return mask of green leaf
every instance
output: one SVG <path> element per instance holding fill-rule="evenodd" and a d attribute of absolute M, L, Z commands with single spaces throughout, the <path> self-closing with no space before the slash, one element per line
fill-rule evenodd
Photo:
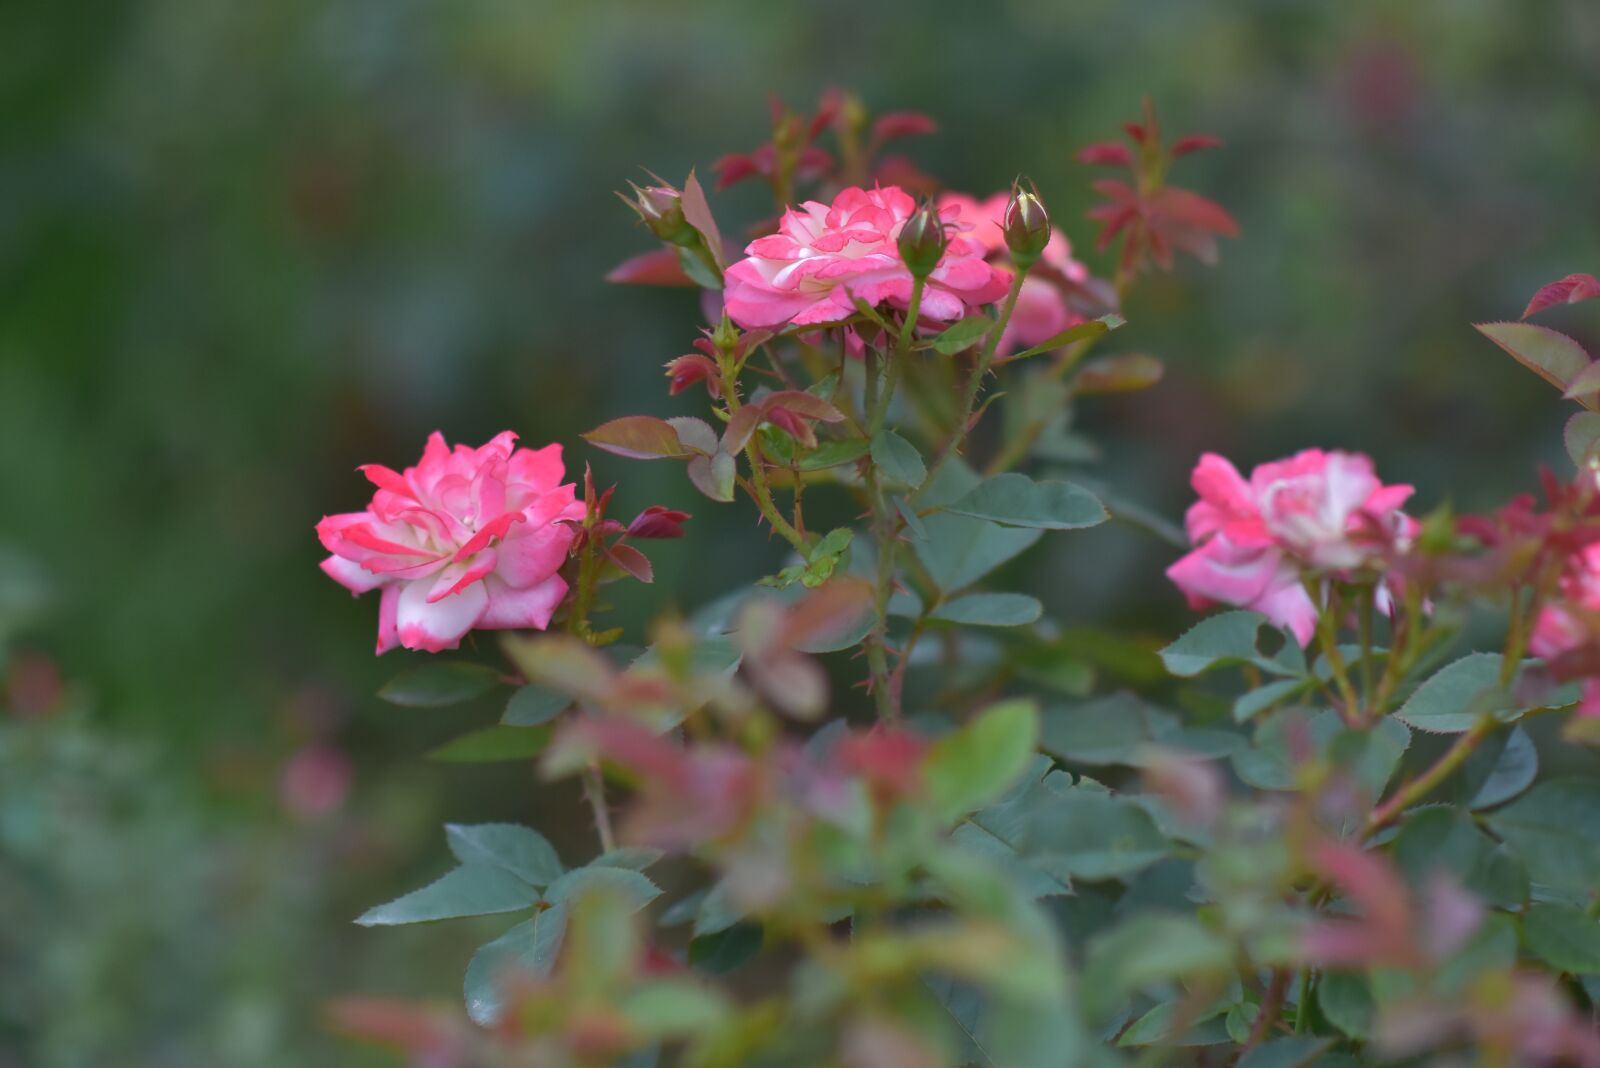
<path fill-rule="evenodd" d="M 1033 545 L 1042 536 L 1043 530 L 1007 527 L 950 513 L 936 513 L 923 519 L 927 537 L 913 544 L 915 553 L 940 589 L 948 591 L 958 590 L 972 584 Z"/>
<path fill-rule="evenodd" d="M 370 909 L 354 922 L 362 926 L 387 926 L 507 912 L 531 907 L 539 899 L 538 890 L 501 867 L 488 864 L 463 864 L 429 885 L 382 905 Z"/>
<path fill-rule="evenodd" d="M 734 489 L 736 481 L 736 463 L 732 455 L 719 449 L 713 456 L 694 455 L 686 466 L 688 477 L 697 490 L 710 499 L 722 503 L 731 502 L 734 498 Z"/>
<path fill-rule="evenodd" d="M 634 846 L 616 848 L 602 854 L 589 863 L 588 867 L 607 867 L 622 868 L 635 871 L 643 871 L 659 861 L 664 855 L 662 850 L 650 847 Z"/>
<path fill-rule="evenodd" d="M 529 759 L 538 755 L 545 749 L 551 736 L 550 725 L 530 727 L 495 725 L 461 735 L 427 753 L 427 759 L 441 762 L 462 763 L 485 763 Z"/>
<path fill-rule="evenodd" d="M 1518 361 L 1564 392 L 1576 376 L 1589 365 L 1590 359 L 1582 346 L 1566 335 L 1549 328 L 1527 323 L 1496 322 L 1475 325 L 1477 329 Z"/>
<path fill-rule="evenodd" d="M 1577 975 L 1600 975 L 1600 920 L 1575 907 L 1553 904 L 1535 904 L 1522 916 L 1522 940 L 1529 950 L 1560 971 Z"/>
<path fill-rule="evenodd" d="M 1012 362 L 1050 351 L 1078 341 L 1102 337 L 1108 332 L 1116 329 L 1125 324 L 1126 320 L 1113 313 L 1071 327 L 1053 336 L 1040 344 L 1013 355 L 1008 362 Z"/>
<path fill-rule="evenodd" d="M 438 661 L 406 670 L 397 675 L 379 690 L 378 696 L 389 703 L 407 707 L 445 707 L 465 702 L 483 694 L 499 683 L 497 672 L 484 665 L 462 661 Z"/>
<path fill-rule="evenodd" d="M 721 994 L 708 986 L 688 979 L 652 979 L 639 984 L 621 1000 L 618 1009 L 630 1028 L 650 1040 L 657 1041 L 693 1036 L 717 1027 L 729 1016 L 730 1006 Z"/>
<path fill-rule="evenodd" d="M 503 1011 L 505 991 L 525 982 L 545 977 L 551 973 L 565 932 L 566 920 L 565 905 L 536 911 L 531 919 L 518 923 L 500 937 L 480 947 L 469 962 L 464 979 L 464 998 L 469 1017 L 479 1025 L 490 1026 L 497 1022 Z"/>
<path fill-rule="evenodd" d="M 518 688 L 511 697 L 501 720 L 502 725 L 521 727 L 537 726 L 548 722 L 573 705 L 573 698 L 569 695 L 538 684 L 529 684 Z"/>
<path fill-rule="evenodd" d="M 1503 660 L 1501 654 L 1480 652 L 1467 655 L 1446 666 L 1427 679 L 1395 713 L 1397 717 L 1416 729 L 1432 733 L 1453 734 L 1466 732 L 1487 713 L 1508 723 L 1530 709 L 1515 703 L 1499 683 Z"/>
<path fill-rule="evenodd" d="M 1151 742 L 1161 730 L 1171 729 L 1171 722 L 1156 722 L 1166 713 L 1159 713 L 1133 694 L 1123 691 L 1071 706 L 1051 706 L 1043 716 L 1041 726 L 1041 748 L 1068 763 L 1092 765 L 1124 765 L 1132 763 L 1136 752 Z"/>
<path fill-rule="evenodd" d="M 648 416 L 625 416 L 605 423 L 581 435 L 588 442 L 605 451 L 628 458 L 641 459 L 682 458 L 694 455 L 694 451 L 684 445 L 677 430 L 664 419 Z"/>
<path fill-rule="evenodd" d="M 1083 993 L 1095 1016 L 1120 1007 L 1129 995 L 1159 982 L 1224 977 L 1233 971 L 1233 954 L 1228 942 L 1191 918 L 1171 914 L 1144 911 L 1091 941 L 1083 974 Z"/>
<path fill-rule="evenodd" d="M 798 465 L 802 471 L 816 471 L 853 462 L 868 454 L 870 444 L 858 437 L 844 440 L 833 440 L 821 442 L 816 449 L 810 451 L 800 458 Z"/>
<path fill-rule="evenodd" d="M 939 818 L 949 823 L 1001 796 L 1024 772 L 1033 756 L 1039 729 L 1039 710 L 1031 700 L 1015 699 L 990 706 L 969 723 L 935 742 L 924 761 L 923 777 Z"/>
<path fill-rule="evenodd" d="M 1042 616 L 1043 606 L 1035 597 L 1014 593 L 975 593 L 956 598 L 943 604 L 931 614 L 931 618 L 947 622 L 971 625 L 1005 627 L 1025 625 L 1036 621 Z"/>
<path fill-rule="evenodd" d="M 1471 797 L 1470 808 L 1483 809 L 1497 806 L 1524 792 L 1533 782 L 1538 773 L 1539 763 L 1538 752 L 1532 740 L 1520 724 L 1508 732 L 1493 739 L 1499 750 L 1486 753 L 1482 750 L 1469 760 L 1464 773 L 1471 774 L 1474 770 L 1473 760 L 1480 755 L 1493 758 L 1489 763 L 1489 770 Z"/>
<path fill-rule="evenodd" d="M 1371 797 L 1380 796 L 1410 743 L 1411 734 L 1404 724 L 1388 716 L 1369 731 L 1348 731 L 1334 711 L 1325 710 L 1308 717 L 1301 710 L 1283 709 L 1258 725 L 1251 747 L 1232 753 L 1233 769 L 1246 784 L 1264 790 L 1287 790 L 1296 788 L 1301 760 L 1294 740 L 1302 727 L 1314 759 L 1323 759 L 1345 768 Z"/>
<path fill-rule="evenodd" d="M 1100 501 L 1085 489 L 1067 482 L 1036 482 L 1021 474 L 1007 473 L 986 479 L 946 508 L 949 512 L 1011 526 L 1059 530 L 1092 527 L 1106 520 L 1107 514 Z"/>
<path fill-rule="evenodd" d="M 1600 360 L 1590 363 L 1575 375 L 1568 384 L 1564 392 L 1564 398 L 1578 400 L 1590 407 L 1595 394 L 1600 392 Z"/>
<path fill-rule="evenodd" d="M 1586 901 L 1600 883 L 1600 782 L 1590 778 L 1571 777 L 1547 780 L 1486 818 L 1491 830 L 1511 847 L 1523 861 L 1533 881 Z"/>
<path fill-rule="evenodd" d="M 1600 414 L 1593 412 L 1580 412 L 1573 415 L 1566 423 L 1563 436 L 1565 447 L 1574 464 L 1581 470 L 1587 468 L 1600 453 Z"/>
<path fill-rule="evenodd" d="M 989 333 L 995 325 L 994 320 L 980 314 L 970 316 L 955 323 L 932 340 L 933 348 L 942 355 L 954 355 L 965 350 Z"/>
<path fill-rule="evenodd" d="M 447 824 L 445 828 L 450 851 L 464 864 L 490 864 L 504 869 L 536 887 L 545 887 L 560 877 L 564 870 L 554 849 L 542 835 L 528 827 L 509 823 L 486 823 L 473 825 Z"/>
<path fill-rule="evenodd" d="M 926 466 L 918 450 L 909 442 L 892 430 L 885 429 L 878 432 L 871 441 L 871 455 L 881 474 L 891 482 L 910 489 L 919 488 L 926 477 Z"/>
<path fill-rule="evenodd" d="M 1222 1015 L 1226 1007 L 1219 1004 L 1197 1018 L 1188 1006 L 1183 1006 L 1177 1001 L 1166 1001 L 1155 1005 L 1123 1031 L 1117 1040 L 1117 1046 L 1136 1047 L 1156 1045 L 1184 1048 L 1215 1045 L 1230 1041 Z M 1181 1022 L 1186 1028 L 1181 1034 L 1172 1034 L 1173 1027 Z"/>
<path fill-rule="evenodd" d="M 644 907 L 662 892 L 646 875 L 632 869 L 593 863 L 565 873 L 547 887 L 544 897 L 550 904 L 561 904 L 588 890 L 601 887 L 614 893 L 636 910 Z"/>
<path fill-rule="evenodd" d="M 1304 692 L 1316 684 L 1312 678 L 1288 678 L 1269 682 L 1240 696 L 1234 703 L 1232 713 L 1234 721 L 1243 723 L 1289 698 Z"/>
<path fill-rule="evenodd" d="M 1239 610 L 1221 613 L 1203 620 L 1158 653 L 1168 671 L 1178 677 L 1192 677 L 1218 666 L 1247 663 L 1277 675 L 1301 677 L 1306 674 L 1304 655 L 1295 639 L 1271 624 L 1265 616 L 1255 612 Z M 1262 650 L 1261 641 L 1264 630 L 1283 643 L 1277 651 L 1269 655 Z"/>
<path fill-rule="evenodd" d="M 1344 972 L 1329 972 L 1324 974 L 1317 984 L 1316 995 L 1317 1004 L 1328 1021 L 1345 1034 L 1358 1040 L 1364 1039 L 1370 1034 L 1374 1012 L 1374 999 L 1365 974 Z"/>

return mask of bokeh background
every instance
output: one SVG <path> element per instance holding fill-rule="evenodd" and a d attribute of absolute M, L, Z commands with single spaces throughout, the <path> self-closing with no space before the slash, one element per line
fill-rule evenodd
<path fill-rule="evenodd" d="M 1091 407 L 1084 418 L 1105 445 L 1104 476 L 1131 498 L 1177 516 L 1188 468 L 1203 447 L 1252 463 L 1304 445 L 1362 447 L 1428 504 L 1489 507 L 1562 458 L 1560 398 L 1470 330 L 1470 321 L 1514 317 L 1537 284 L 1600 263 L 1600 6 L 1591 1 L 1009 0 L 904 4 L 501 0 L 273 0 L 61 1 L 0 6 L 0 822 L 0 1066 L 366 1064 L 320 1026 L 316 1006 L 335 992 L 416 993 L 452 1001 L 466 957 L 494 926 L 361 931 L 351 917 L 445 868 L 441 821 L 550 820 L 525 768 L 426 764 L 419 752 L 497 711 L 403 712 L 373 697 L 404 654 L 372 658 L 375 603 L 354 601 L 318 573 L 313 522 L 366 500 L 358 462 L 410 463 L 430 429 L 474 443 L 510 426 L 534 443 L 563 440 L 630 504 L 677 503 L 696 513 L 688 541 L 654 549 L 659 582 L 621 605 L 632 626 L 660 607 L 691 608 L 774 567 L 779 549 L 755 534 L 749 511 L 698 499 L 676 467 L 631 465 L 583 447 L 576 434 L 613 414 L 694 412 L 694 397 L 666 398 L 660 364 L 686 349 L 698 311 L 681 291 L 608 288 L 604 271 L 650 242 L 611 194 L 644 165 L 671 178 L 765 139 L 768 92 L 805 107 L 830 83 L 855 89 L 875 110 L 925 109 L 944 129 L 907 151 L 954 187 L 986 194 L 1026 171 L 1090 262 L 1088 170 L 1071 157 L 1154 97 L 1172 130 L 1218 133 L 1228 147 L 1184 161 L 1178 180 L 1223 201 L 1244 227 L 1212 271 L 1190 265 L 1139 288 L 1118 342 L 1166 359 L 1170 376 L 1153 392 Z M 1048 539 L 1014 575 L 1060 617 L 1170 634 L 1185 614 L 1158 574 L 1172 554 L 1159 542 L 1094 534 Z M 753 184 L 713 197 L 727 231 L 765 211 Z M 1592 305 L 1549 319 L 1600 348 Z M 561 847 L 591 850 L 577 826 Z"/>

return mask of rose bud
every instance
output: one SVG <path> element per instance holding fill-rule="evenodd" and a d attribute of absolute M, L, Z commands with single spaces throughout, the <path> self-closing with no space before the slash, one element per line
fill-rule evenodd
<path fill-rule="evenodd" d="M 898 249 L 902 260 L 915 279 L 925 279 L 935 270 L 944 254 L 947 243 L 947 236 L 938 213 L 931 203 L 923 203 L 904 222 L 898 237 Z"/>
<path fill-rule="evenodd" d="M 1047 211 L 1036 193 L 1016 188 L 1005 210 L 1002 226 L 1006 242 L 1018 267 L 1025 270 L 1038 260 L 1050 238 L 1051 225 Z"/>
<path fill-rule="evenodd" d="M 669 186 L 655 185 L 642 188 L 630 181 L 633 199 L 618 194 L 635 212 L 650 231 L 661 240 L 677 245 L 691 244 L 699 234 L 687 223 L 681 203 L 681 192 Z"/>

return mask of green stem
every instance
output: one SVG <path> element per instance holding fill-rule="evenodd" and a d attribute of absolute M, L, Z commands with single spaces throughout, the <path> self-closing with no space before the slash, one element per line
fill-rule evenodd
<path fill-rule="evenodd" d="M 1015 272 L 998 320 L 990 331 L 971 376 L 967 382 L 957 420 L 939 453 L 930 467 L 923 484 L 924 488 L 933 483 L 937 474 L 946 461 L 965 444 L 977 400 L 1000 340 L 1013 314 L 1026 272 L 1020 269 Z"/>
<path fill-rule="evenodd" d="M 782 514 L 774 502 L 765 472 L 765 466 L 756 435 L 752 433 L 743 451 L 750 468 L 749 491 L 759 510 L 777 532 L 804 556 L 809 547 L 806 538 Z M 723 396 L 730 416 L 742 406 L 737 390 L 737 373 L 732 361 L 724 355 L 719 359 Z"/>
<path fill-rule="evenodd" d="M 615 849 L 615 839 L 608 805 L 606 800 L 604 782 L 598 763 L 592 761 L 583 773 L 583 786 L 585 796 L 591 808 L 603 852 L 608 853 Z"/>
<path fill-rule="evenodd" d="M 1312 970 L 1308 968 L 1303 968 L 1299 976 L 1296 1009 L 1294 1023 L 1294 1030 L 1297 1035 L 1306 1032 L 1308 1025 Z"/>
<path fill-rule="evenodd" d="M 1460 736 L 1434 764 L 1399 790 L 1370 815 L 1364 829 L 1364 837 L 1368 837 L 1399 818 L 1407 808 L 1423 799 L 1440 785 L 1472 755 L 1499 723 L 1494 717 L 1485 715 Z"/>
<path fill-rule="evenodd" d="M 892 596 L 898 541 L 898 517 L 888 502 L 876 461 L 869 454 L 865 476 L 872 516 L 872 526 L 878 554 L 874 594 L 874 624 L 866 645 L 875 706 L 880 720 L 896 720 L 900 714 L 898 688 L 888 666 L 888 605 Z M 866 369 L 869 442 L 881 432 L 915 328 L 926 280 L 918 277 L 914 282 L 909 303 L 894 350 L 889 356 L 880 384 L 875 360 L 869 352 Z"/>

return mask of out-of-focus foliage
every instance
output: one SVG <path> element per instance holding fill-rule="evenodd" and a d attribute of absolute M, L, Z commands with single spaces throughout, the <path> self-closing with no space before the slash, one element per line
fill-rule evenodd
<path fill-rule="evenodd" d="M 38 998 L 58 965 L 81 1009 L 7 1015 L 0 1050 L 24 1063 L 67 1064 L 109 1047 L 240 1063 L 305 1060 L 319 1039 L 288 1026 L 312 994 L 392 976 L 386 961 L 436 959 L 456 974 L 485 931 L 368 939 L 343 924 L 394 884 L 396 863 L 426 856 L 438 821 L 525 818 L 522 769 L 455 774 L 385 759 L 460 732 L 442 719 L 375 710 L 367 695 L 399 665 L 369 661 L 371 614 L 316 581 L 309 517 L 348 506 L 358 461 L 402 458 L 434 426 L 471 441 L 508 425 L 543 440 L 567 440 L 621 410 L 680 414 L 661 394 L 662 338 L 687 336 L 694 320 L 678 294 L 611 291 L 599 277 L 642 240 L 609 192 L 639 164 L 673 176 L 766 132 L 755 98 L 770 90 L 804 103 L 825 84 L 847 82 L 877 107 L 927 109 L 959 136 L 923 139 L 909 151 L 958 188 L 1000 188 L 1025 159 L 1060 225 L 1087 251 L 1089 193 L 1071 154 L 1152 94 L 1175 128 L 1206 127 L 1231 147 L 1192 161 L 1191 181 L 1227 202 L 1245 229 L 1218 271 L 1157 277 L 1128 311 L 1170 370 L 1157 389 L 1094 414 L 1111 482 L 1169 515 L 1183 503 L 1182 475 L 1202 446 L 1254 461 L 1306 444 L 1361 445 L 1430 500 L 1452 487 L 1463 510 L 1492 505 L 1563 450 L 1548 391 L 1471 332 L 1468 321 L 1513 317 L 1539 283 L 1599 262 L 1600 10 L 1583 0 L 1499 3 L 1195 4 L 1177 0 L 894 5 L 606 4 L 344 0 L 241 5 L 182 0 L 106 5 L 76 0 L 0 11 L 0 429 L 0 533 L 55 586 L 50 613 L 20 627 L 7 678 L 55 663 L 84 710 L 9 729 L 0 760 L 25 763 L 0 781 L 0 885 L 59 886 L 0 954 L 0 984 Z M 1121 612 L 1180 611 L 1158 577 L 1170 551 L 1092 534 L 1032 558 L 1024 584 L 1068 621 L 1100 613 L 1113 589 Z M 280 773 L 309 744 L 357 754 L 350 806 L 333 817 L 361 861 L 331 880 L 327 855 L 280 801 Z M 655 551 L 656 598 L 694 608 L 696 562 L 715 561 L 722 589 L 773 570 L 778 558 L 733 510 L 699 518 L 695 543 Z M 755 188 L 719 195 L 718 217 L 743 224 L 766 210 Z M 200 944 L 174 933 L 185 902 L 219 914 Z M 1555 308 L 1546 317 L 1596 350 L 1592 320 Z M 84 855 L 28 838 L 66 819 Z M 128 904 L 110 909 L 93 888 L 114 876 Z M 180 1009 L 164 1012 L 162 984 L 185 974 Z M 213 882 L 251 887 L 236 913 Z M 155 902 L 127 890 L 147 868 Z M 587 452 L 607 477 L 625 464 Z M 680 481 L 669 505 L 696 500 Z"/>

